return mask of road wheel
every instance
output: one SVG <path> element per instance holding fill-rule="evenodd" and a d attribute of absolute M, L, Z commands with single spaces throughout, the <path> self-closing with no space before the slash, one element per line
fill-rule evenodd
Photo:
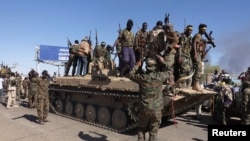
<path fill-rule="evenodd" d="M 87 120 L 90 121 L 95 122 L 96 118 L 96 110 L 94 106 L 93 105 L 89 105 L 86 107 L 86 111 L 85 115 Z"/>
<path fill-rule="evenodd" d="M 98 122 L 103 125 L 107 126 L 109 124 L 111 117 L 109 109 L 105 107 L 100 107 L 97 114 L 98 115 L 97 119 L 98 117 Z"/>
<path fill-rule="evenodd" d="M 65 105 L 65 113 L 68 115 L 72 115 L 73 113 L 73 103 L 71 101 L 67 101 Z"/>
<path fill-rule="evenodd" d="M 128 120 L 127 116 L 124 110 L 120 109 L 117 109 L 113 112 L 112 117 L 112 124 L 114 128 L 120 130 L 118 129 L 122 129 L 126 127 Z"/>
<path fill-rule="evenodd" d="M 83 104 L 81 104 L 80 102 L 76 104 L 75 109 L 75 114 L 77 118 L 82 119 L 84 114 L 84 108 Z"/>
<path fill-rule="evenodd" d="M 62 113 L 63 111 L 63 101 L 60 99 L 59 98 L 56 102 L 56 108 L 57 112 Z"/>

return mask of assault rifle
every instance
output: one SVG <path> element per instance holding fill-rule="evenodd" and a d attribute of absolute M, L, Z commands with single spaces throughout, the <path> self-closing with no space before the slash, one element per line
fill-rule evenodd
<path fill-rule="evenodd" d="M 117 38 L 115 41 L 112 48 L 113 51 L 115 46 L 116 47 L 116 52 L 113 60 L 115 60 L 118 55 L 117 45 L 118 45 L 119 41 Z M 122 30 L 121 30 L 121 27 L 119 22 L 118 34 L 120 34 Z M 119 36 L 119 35 L 118 35 Z"/>
<path fill-rule="evenodd" d="M 208 42 L 209 45 L 210 43 L 213 47 L 217 47 L 216 46 L 214 42 L 214 38 L 212 36 L 212 32 L 214 31 L 210 31 L 209 34 L 206 32 L 205 33 L 205 37 L 207 38 Z"/>
<path fill-rule="evenodd" d="M 95 35 L 96 33 L 95 37 L 96 43 L 93 53 L 94 57 L 95 56 L 97 48 L 98 48 L 98 39 L 97 30 L 95 30 Z"/>
<path fill-rule="evenodd" d="M 67 42 L 68 48 L 70 48 L 72 44 L 69 38 L 67 36 L 66 39 L 67 37 Z"/>
<path fill-rule="evenodd" d="M 169 22 L 169 18 L 170 14 L 168 13 L 169 14 L 165 14 L 165 19 L 164 20 L 165 24 L 168 24 Z"/>

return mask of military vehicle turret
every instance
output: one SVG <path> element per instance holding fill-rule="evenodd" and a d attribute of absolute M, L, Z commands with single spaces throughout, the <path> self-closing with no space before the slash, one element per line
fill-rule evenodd
<path fill-rule="evenodd" d="M 93 70 L 91 75 L 87 75 L 82 77 L 58 77 L 50 84 L 49 93 L 51 108 L 54 112 L 56 114 L 86 123 L 92 125 L 118 132 L 124 132 L 137 127 L 138 119 L 137 115 L 138 111 L 138 105 L 139 89 L 138 85 L 127 78 L 118 77 L 116 76 L 115 67 L 109 69 L 105 69 L 101 71 L 97 70 Z M 205 90 L 201 93 L 190 88 L 181 88 L 175 87 L 175 95 L 164 95 L 164 103 L 163 118 L 173 118 L 173 117 L 186 112 L 193 108 L 195 105 L 203 103 L 206 100 L 210 98 L 217 93 L 209 90 Z"/>

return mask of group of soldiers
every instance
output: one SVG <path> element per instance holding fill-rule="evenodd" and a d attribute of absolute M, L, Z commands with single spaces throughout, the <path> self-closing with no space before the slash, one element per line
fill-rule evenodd
<path fill-rule="evenodd" d="M 13 108 L 15 107 L 19 107 L 17 101 L 20 101 L 21 99 L 28 100 L 28 107 L 31 108 L 35 108 L 37 109 L 38 117 L 37 121 L 39 124 L 43 124 L 49 120 L 45 119 L 47 118 L 49 110 L 49 100 L 48 93 L 50 77 L 47 70 L 43 70 L 41 77 L 39 77 L 39 75 L 34 69 L 30 69 L 32 70 L 28 73 L 28 77 L 25 77 L 22 81 L 22 78 L 20 74 L 16 72 L 16 73 L 9 71 L 1 74 L 1 78 L 3 78 L 3 92 L 7 95 L 1 95 L 1 103 L 5 103 L 7 109 Z"/>
<path fill-rule="evenodd" d="M 187 87 L 192 86 L 193 90 L 202 91 L 200 84 L 202 68 L 202 62 L 206 55 L 208 51 L 206 48 L 207 44 L 211 44 L 215 46 L 210 34 L 206 33 L 207 25 L 205 24 L 200 24 L 198 28 L 199 32 L 192 37 L 193 25 L 187 25 L 184 32 L 182 33 L 175 31 L 173 25 L 168 22 L 168 17 L 166 17 L 164 26 L 162 21 L 157 21 L 155 27 L 151 31 L 147 31 L 147 24 L 148 23 L 144 22 L 140 30 L 136 32 L 135 37 L 131 30 L 133 26 L 133 22 L 130 18 L 127 22 L 127 27 L 119 32 L 119 36 L 115 43 L 115 44 L 119 59 L 119 64 L 118 69 L 120 73 L 120 77 L 126 76 L 131 69 L 135 66 L 135 63 L 141 62 L 141 64 L 148 58 L 152 58 L 157 61 L 157 71 L 164 71 L 170 75 L 165 82 L 167 84 L 174 84 L 176 80 L 183 77 L 188 76 L 194 71 L 193 79 L 189 79 L 182 84 Z M 138 72 L 143 73 L 142 65 L 141 65 Z M 163 60 L 158 59 L 159 57 L 163 57 Z M 205 34 L 206 39 L 202 38 Z"/>
<path fill-rule="evenodd" d="M 71 66 L 72 66 L 71 76 L 83 76 L 91 74 L 92 69 L 97 67 L 100 71 L 105 68 L 110 69 L 111 69 L 113 63 L 111 61 L 111 52 L 113 51 L 111 46 L 110 45 L 106 45 L 106 41 L 102 41 L 100 45 L 97 44 L 93 50 L 92 48 L 92 44 L 88 37 L 85 37 L 79 44 L 79 40 L 75 40 L 74 44 L 69 43 L 69 54 L 70 52 L 69 58 L 67 64 L 66 62 L 65 75 L 63 76 L 68 76 Z"/>

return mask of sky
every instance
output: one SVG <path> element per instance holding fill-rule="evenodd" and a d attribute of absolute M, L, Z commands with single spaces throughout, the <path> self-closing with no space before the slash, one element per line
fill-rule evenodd
<path fill-rule="evenodd" d="M 46 69 L 51 74 L 55 72 L 63 75 L 64 68 L 41 63 L 37 65 L 35 59 L 35 46 L 43 45 L 60 46 L 67 47 L 67 36 L 72 42 L 75 40 L 80 40 L 89 35 L 91 30 L 91 38 L 94 45 L 95 43 L 95 31 L 97 31 L 99 44 L 102 40 L 108 44 L 112 45 L 118 36 L 119 23 L 123 30 L 126 26 L 127 19 L 132 19 L 134 23 L 132 31 L 135 33 L 141 26 L 143 22 L 148 22 L 148 31 L 152 29 L 158 20 L 164 20 L 165 14 L 170 13 L 170 23 L 173 24 L 176 31 L 183 32 L 185 25 L 191 24 L 194 28 L 193 35 L 198 32 L 198 25 L 204 22 L 207 26 L 207 31 L 213 31 L 213 36 L 216 47 L 210 50 L 207 57 L 211 65 L 219 66 L 230 73 L 239 73 L 246 70 L 250 63 L 250 47 L 250 20 L 249 11 L 250 0 L 231 1 L 227 0 L 125 0 L 34 0 L 0 0 L 0 60 L 5 65 L 10 67 L 15 66 L 11 71 L 16 71 L 25 75 L 29 72 L 31 68 L 37 69 L 39 73 Z"/>

